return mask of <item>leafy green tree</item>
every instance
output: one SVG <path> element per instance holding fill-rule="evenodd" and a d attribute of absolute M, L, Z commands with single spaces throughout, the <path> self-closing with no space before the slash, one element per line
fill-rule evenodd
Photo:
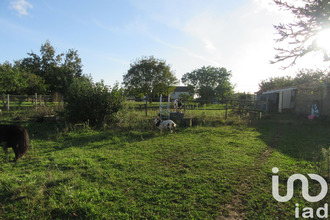
<path fill-rule="evenodd" d="M 0 87 L 1 93 L 12 94 L 17 92 L 27 87 L 27 83 L 25 79 L 22 76 L 18 69 L 14 69 L 10 63 L 8 62 L 3 63 L 5 64 L 0 65 Z"/>
<path fill-rule="evenodd" d="M 282 88 L 289 87 L 294 85 L 294 81 L 292 77 L 288 76 L 285 76 L 281 77 L 270 77 L 270 78 L 266 80 L 262 80 L 259 84 L 259 89 L 258 93 L 262 93 L 267 91 Z"/>
<path fill-rule="evenodd" d="M 288 3 L 287 1 L 279 0 L 273 0 L 281 9 L 291 11 L 295 18 L 295 19 L 292 23 L 275 25 L 274 26 L 280 36 L 275 42 L 287 42 L 288 46 L 284 48 L 275 48 L 279 53 L 275 56 L 275 60 L 270 63 L 275 63 L 287 60 L 291 60 L 291 64 L 288 66 L 294 65 L 297 59 L 313 51 L 322 51 L 324 55 L 324 61 L 330 61 L 329 52 L 317 46 L 317 35 L 323 30 L 329 30 L 330 26 L 330 7 L 329 0 L 306 0 L 292 1 L 292 3 Z"/>
<path fill-rule="evenodd" d="M 20 69 L 16 64 L 14 65 L 10 64 L 8 61 L 0 65 L 0 93 L 5 94 L 9 94 L 22 95 L 26 94 L 43 93 L 46 89 L 44 82 L 42 78 L 32 73 L 27 72 Z"/>
<path fill-rule="evenodd" d="M 65 94 L 69 87 L 75 77 L 82 77 L 82 65 L 77 50 L 70 49 L 66 54 L 62 53 L 56 55 L 56 51 L 49 41 L 47 41 L 40 47 L 40 56 L 34 53 L 28 53 L 29 57 L 25 58 L 20 61 L 20 68 L 43 78 L 47 87 L 47 93 L 53 94 L 57 92 L 61 94 Z"/>
<path fill-rule="evenodd" d="M 45 84 L 45 80 L 41 77 L 35 74 L 26 72 L 23 72 L 22 75 L 26 80 L 27 82 L 27 86 L 24 91 L 20 92 L 23 94 L 25 94 L 29 95 L 37 93 L 40 94 L 45 94 L 47 90 L 47 85 Z"/>
<path fill-rule="evenodd" d="M 150 102 L 152 102 L 152 98 L 159 94 L 167 95 L 174 90 L 174 85 L 178 83 L 178 81 L 170 67 L 164 60 L 154 58 L 153 55 L 149 57 L 144 57 L 135 61 L 135 62 L 130 65 L 130 69 L 128 71 L 123 77 L 123 84 L 128 94 L 133 96 L 140 97 L 147 96 Z"/>
<path fill-rule="evenodd" d="M 184 84 L 188 86 L 194 94 L 198 94 L 201 100 L 208 102 L 210 102 L 216 99 L 225 99 L 232 94 L 233 87 L 230 82 L 231 72 L 222 67 L 222 68 L 207 66 L 208 67 L 203 66 L 203 67 L 195 70 L 191 72 L 184 74 L 181 80 Z"/>
<path fill-rule="evenodd" d="M 307 88 L 312 88 L 317 90 L 318 89 L 325 86 L 324 85 L 329 82 L 327 81 L 330 75 L 330 74 L 329 70 L 318 70 L 306 69 L 302 69 L 301 71 L 300 69 L 294 79 L 294 85 L 299 86 L 302 88 L 304 87 Z"/>

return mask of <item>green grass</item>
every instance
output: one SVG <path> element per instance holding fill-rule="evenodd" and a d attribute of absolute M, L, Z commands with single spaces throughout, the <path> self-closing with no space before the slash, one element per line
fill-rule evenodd
<path fill-rule="evenodd" d="M 329 147 L 329 125 L 324 122 L 290 119 L 283 121 L 273 119 L 268 121 L 262 121 L 253 127 L 237 121 L 231 125 L 211 126 L 201 126 L 190 128 L 179 127 L 174 134 L 165 132 L 161 134 L 147 121 L 142 125 L 137 124 L 129 126 L 124 123 L 119 127 L 96 131 L 87 128 L 71 132 L 59 125 L 48 123 L 24 123 L 31 137 L 32 148 L 26 156 L 16 163 L 12 163 L 13 153 L 8 157 L 0 150 L 0 219 L 66 219 L 70 218 L 87 219 L 219 219 L 232 216 L 234 212 L 246 219 L 294 219 L 294 203 L 298 202 L 303 206 L 311 206 L 298 193 L 289 203 L 279 203 L 272 198 L 271 189 L 271 168 L 275 166 L 280 168 L 281 189 L 285 189 L 287 177 L 295 173 L 307 174 L 319 171 L 315 165 L 315 157 L 322 147 Z"/>

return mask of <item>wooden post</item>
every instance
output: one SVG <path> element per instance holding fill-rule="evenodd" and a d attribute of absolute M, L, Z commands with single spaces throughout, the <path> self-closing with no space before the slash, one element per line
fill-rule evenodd
<path fill-rule="evenodd" d="M 35 94 L 35 101 L 34 102 L 36 106 L 37 104 L 37 99 L 38 97 L 36 92 Z"/>
<path fill-rule="evenodd" d="M 227 120 L 228 112 L 228 102 L 226 102 L 225 113 L 225 120 Z"/>
<path fill-rule="evenodd" d="M 7 111 L 11 110 L 10 109 L 10 98 L 8 93 L 7 95 Z"/>
<path fill-rule="evenodd" d="M 170 95 L 168 95 L 168 99 L 167 108 L 168 115 L 168 119 L 172 119 L 170 117 L 171 114 L 169 113 L 171 112 L 170 107 Z"/>
<path fill-rule="evenodd" d="M 35 110 L 37 113 L 37 99 L 38 97 L 36 92 L 35 95 L 35 102 L 34 100 L 35 106 Z"/>
<path fill-rule="evenodd" d="M 148 100 L 146 95 L 145 111 L 146 116 L 149 116 L 147 115 L 148 111 L 147 108 Z"/>

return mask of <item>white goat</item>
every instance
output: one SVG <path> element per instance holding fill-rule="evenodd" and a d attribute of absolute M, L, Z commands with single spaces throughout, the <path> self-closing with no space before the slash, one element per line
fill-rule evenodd
<path fill-rule="evenodd" d="M 157 118 L 155 118 L 154 121 L 157 127 L 160 131 L 161 132 L 163 131 L 161 130 L 168 128 L 170 131 L 170 133 L 173 133 L 174 129 L 175 126 L 176 128 L 176 124 L 171 120 L 167 120 L 163 121 L 161 119 Z"/>

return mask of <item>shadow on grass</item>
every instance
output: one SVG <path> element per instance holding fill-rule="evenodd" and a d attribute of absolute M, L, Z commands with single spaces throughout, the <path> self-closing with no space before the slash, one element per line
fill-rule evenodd
<path fill-rule="evenodd" d="M 316 161 L 320 155 L 323 147 L 324 148 L 328 149 L 330 144 L 330 129 L 329 122 L 320 120 L 308 120 L 308 119 L 289 114 L 272 114 L 272 119 L 260 121 L 256 126 L 257 130 L 261 134 L 259 138 L 265 142 L 269 146 L 284 154 L 296 159 L 310 161 Z"/>
<path fill-rule="evenodd" d="M 74 131 L 68 131 L 63 124 L 56 123 L 44 122 L 42 123 L 30 122 L 23 125 L 28 131 L 30 136 L 30 140 L 40 142 L 36 145 L 48 145 L 45 149 L 41 149 L 42 152 L 47 153 L 45 151 L 47 148 L 48 152 L 62 150 L 68 148 L 74 147 L 81 148 L 95 148 L 107 146 L 107 147 L 111 148 L 111 146 L 120 146 L 126 143 L 138 142 L 154 138 L 160 136 L 159 132 L 155 129 L 142 129 L 142 132 L 138 129 L 134 129 L 120 128 L 118 127 L 95 130 L 88 128 L 78 129 Z M 161 135 L 166 135 L 166 133 Z"/>

